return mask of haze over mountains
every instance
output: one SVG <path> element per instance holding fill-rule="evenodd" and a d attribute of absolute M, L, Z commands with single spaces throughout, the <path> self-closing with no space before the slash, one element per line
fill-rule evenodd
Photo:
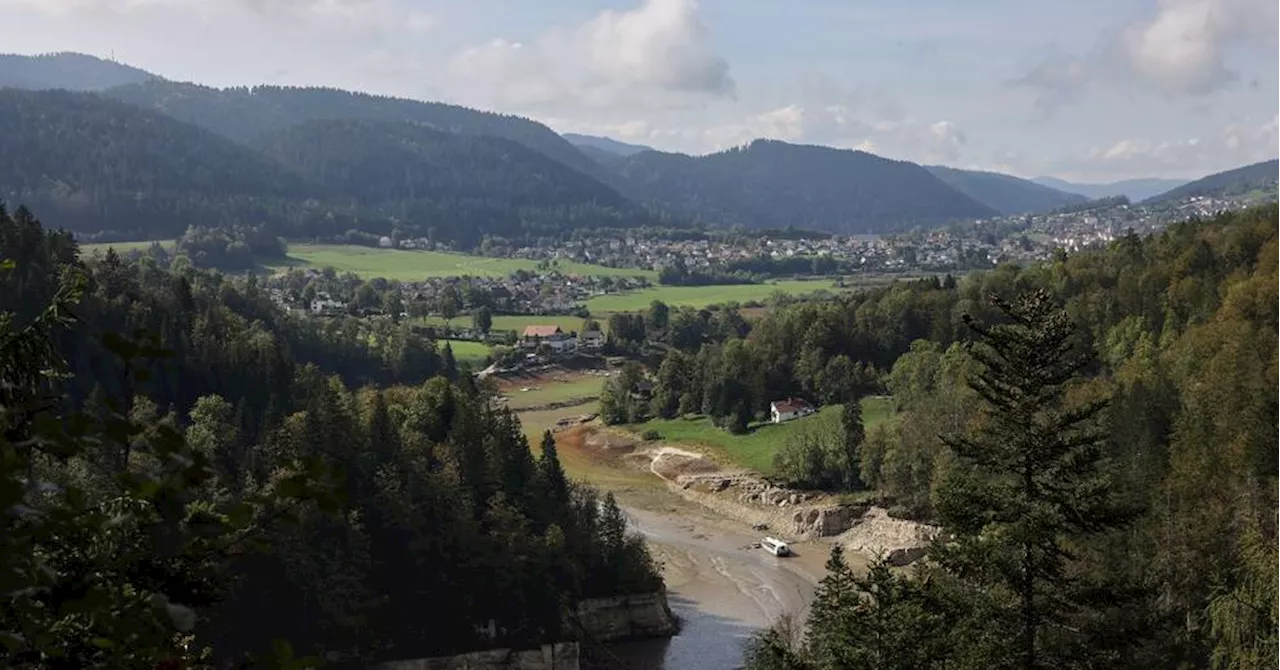
<path fill-rule="evenodd" d="M 220 89 L 165 80 L 130 66 L 78 54 L 0 57 L 0 89 L 68 89 L 61 92 L 0 91 L 0 119 L 8 132 L 0 139 L 0 200 L 38 206 L 70 229 L 114 237 L 169 237 L 190 224 L 264 224 L 285 236 L 324 237 L 355 230 L 373 234 L 427 235 L 469 249 L 488 235 L 512 238 L 566 234 L 581 228 L 702 225 L 759 228 L 797 227 L 847 234 L 892 232 L 968 219 L 1046 211 L 1117 192 L 1139 201 L 1180 182 L 1144 179 L 1110 185 L 1085 185 L 898 161 L 859 151 L 765 140 L 703 156 L 666 153 L 606 138 L 558 133 L 537 121 L 446 104 L 384 97 L 333 89 L 266 86 Z M 1235 177 L 1225 176 L 1203 187 L 1222 188 Z"/>
<path fill-rule="evenodd" d="M 1186 183 L 1186 180 L 1148 178 L 1150 179 L 1131 179 L 1108 183 L 1083 184 L 1070 182 L 1052 177 L 1036 177 L 1029 181 L 1058 190 L 1082 195 L 1089 199 L 1097 199 L 1124 196 L 1134 202 L 1142 201 Z"/>

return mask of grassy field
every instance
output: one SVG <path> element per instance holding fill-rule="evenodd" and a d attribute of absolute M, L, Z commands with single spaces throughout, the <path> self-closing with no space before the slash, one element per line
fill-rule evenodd
<path fill-rule="evenodd" d="M 509 399 L 508 406 L 517 411 L 529 408 L 545 406 L 554 403 L 566 402 L 575 399 L 591 397 L 599 397 L 605 378 L 601 376 L 587 376 L 576 380 L 566 382 L 550 381 L 542 381 L 530 382 L 528 387 L 517 386 L 505 392 Z M 588 413 L 595 410 L 580 410 L 575 407 L 564 415 L 576 415 Z M 530 388 L 530 391 L 521 391 L 520 388 Z"/>
<path fill-rule="evenodd" d="M 340 272 L 352 272 L 364 278 L 380 277 L 401 280 L 419 280 L 431 277 L 461 276 L 465 275 L 499 277 L 508 275 L 518 270 L 535 270 L 537 262 L 533 260 L 494 258 L 431 251 L 383 249 L 352 245 L 289 244 L 288 259 L 266 265 L 277 270 L 292 267 L 315 268 L 331 267 Z M 557 265 L 562 273 L 584 275 L 620 275 L 641 276 L 653 279 L 656 275 L 651 271 L 562 262 Z"/>
<path fill-rule="evenodd" d="M 455 360 L 459 362 L 467 361 L 476 364 L 482 363 L 490 354 L 491 347 L 483 343 L 479 342 L 460 340 L 446 340 L 449 344 L 452 350 Z"/>
<path fill-rule="evenodd" d="M 713 304 L 731 302 L 763 301 L 778 291 L 796 294 L 812 292 L 821 289 L 836 291 L 831 281 L 786 280 L 773 283 L 733 285 L 693 286 L 660 286 L 633 292 L 600 296 L 589 299 L 585 305 L 593 315 L 601 315 L 613 312 L 630 312 L 646 309 L 652 300 L 660 300 L 670 306 L 686 306 L 698 308 Z"/>
<path fill-rule="evenodd" d="M 557 325 L 564 331 L 581 331 L 584 322 L 582 318 L 569 315 L 547 316 L 512 315 L 493 315 L 492 330 L 514 330 L 519 334 L 527 325 Z M 448 323 L 455 328 L 470 328 L 473 324 L 471 314 L 462 314 L 453 319 Z M 421 321 L 426 325 L 440 326 L 445 325 L 445 320 L 438 316 L 426 316 Z M 607 328 L 604 318 L 598 320 L 602 329 Z"/>
<path fill-rule="evenodd" d="M 105 253 L 109 248 L 113 248 L 119 253 L 124 253 L 135 250 L 144 251 L 149 248 L 153 241 L 133 241 L 131 242 L 121 242 L 101 243 L 81 244 L 80 247 L 81 252 L 88 255 L 98 252 Z M 155 240 L 166 248 L 171 248 L 175 242 L 174 240 Z"/>
<path fill-rule="evenodd" d="M 709 447 L 738 465 L 764 473 L 771 473 L 773 466 L 773 456 L 783 445 L 789 435 L 805 425 L 838 417 L 841 410 L 839 405 L 821 408 L 817 414 L 780 424 L 763 422 L 753 425 L 751 431 L 744 435 L 734 435 L 714 426 L 707 417 L 691 417 L 666 420 L 657 419 L 629 427 L 634 431 L 641 432 L 656 429 L 664 441 L 674 444 Z M 887 419 L 892 414 L 888 397 L 869 397 L 862 400 L 864 425 L 868 428 Z"/>

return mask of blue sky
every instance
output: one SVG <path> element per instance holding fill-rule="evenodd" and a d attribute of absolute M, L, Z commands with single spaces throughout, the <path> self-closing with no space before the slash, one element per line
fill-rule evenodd
<path fill-rule="evenodd" d="M 1191 177 L 1277 156 L 1279 104 L 1276 0 L 905 0 L 901 2 L 770 0 L 537 0 L 0 0 L 6 50 L 23 53 L 71 50 L 116 57 L 167 77 L 215 85 L 290 84 L 327 85 L 422 99 L 442 100 L 537 118 L 558 130 L 604 135 L 674 151 L 704 153 L 763 137 L 868 150 L 892 158 L 1090 182 L 1139 177 Z"/>

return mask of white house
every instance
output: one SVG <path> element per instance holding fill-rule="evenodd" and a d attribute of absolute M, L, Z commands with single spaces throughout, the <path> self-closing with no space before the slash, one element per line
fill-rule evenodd
<path fill-rule="evenodd" d="M 584 348 L 593 349 L 598 349 L 602 347 L 604 343 L 604 337 L 602 331 L 598 330 L 589 330 L 580 333 L 579 338 L 580 343 Z"/>
<path fill-rule="evenodd" d="M 770 409 L 770 418 L 773 423 L 780 423 L 811 414 L 815 412 L 815 408 L 809 403 L 803 399 L 791 398 L 783 400 L 779 400 L 771 402 Z"/>
<path fill-rule="evenodd" d="M 519 343 L 522 348 L 535 349 L 541 344 L 546 343 L 554 352 L 561 352 L 576 349 L 577 339 L 571 335 L 565 333 L 560 327 L 553 325 L 528 325 L 524 330 Z"/>
<path fill-rule="evenodd" d="M 313 314 L 317 315 L 326 316 L 339 314 L 345 311 L 347 306 L 345 302 L 338 300 L 331 299 L 326 295 L 322 295 L 312 300 L 310 304 L 310 309 Z"/>

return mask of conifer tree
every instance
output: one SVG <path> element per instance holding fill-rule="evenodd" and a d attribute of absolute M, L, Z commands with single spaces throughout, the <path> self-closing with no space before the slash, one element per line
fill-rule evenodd
<path fill-rule="evenodd" d="M 555 438 L 549 430 L 544 432 L 541 444 L 541 455 L 537 465 L 537 471 L 547 496 L 559 506 L 568 501 L 568 486 L 565 474 L 559 461 Z"/>
<path fill-rule="evenodd" d="M 1064 638 L 1066 621 L 1083 607 L 1079 571 L 1072 570 L 1073 544 L 1101 532 L 1123 526 L 1134 514 L 1116 504 L 1104 467 L 1103 434 L 1096 419 L 1106 400 L 1073 400 L 1069 392 L 1081 371 L 1093 361 L 1091 353 L 1081 349 L 1074 324 L 1044 291 L 1033 291 L 1011 302 L 991 298 L 1007 322 L 985 327 L 966 315 L 965 322 L 980 338 L 970 350 L 982 369 L 968 381 L 985 402 L 979 427 L 969 435 L 943 436 L 962 462 L 939 488 L 937 507 L 942 525 L 955 537 L 937 552 L 941 566 L 1007 605 L 999 608 L 1004 616 L 990 623 L 1008 631 L 1002 656 L 1027 669 L 1056 666 L 1059 647 L 1049 641 Z"/>

